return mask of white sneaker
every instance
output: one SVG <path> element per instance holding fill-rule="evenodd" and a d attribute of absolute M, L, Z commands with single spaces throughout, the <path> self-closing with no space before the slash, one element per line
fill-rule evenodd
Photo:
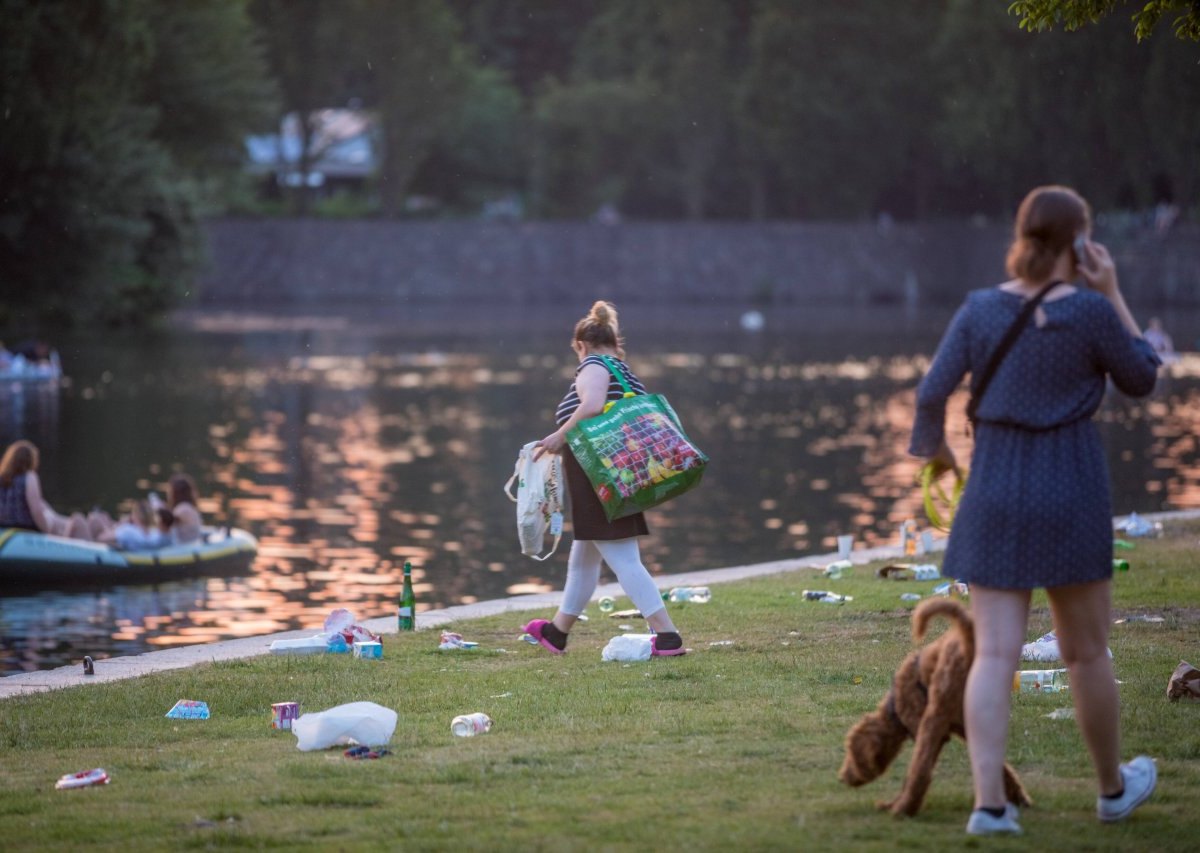
<path fill-rule="evenodd" d="M 1142 755 L 1120 766 L 1120 771 L 1124 785 L 1124 793 L 1118 798 L 1099 797 L 1097 801 L 1097 815 L 1101 822 L 1114 822 L 1122 820 L 1129 816 L 1136 808 L 1150 797 L 1156 786 L 1157 770 L 1155 762 L 1152 758 Z"/>
<path fill-rule="evenodd" d="M 967 834 L 975 835 L 1022 834 L 1022 829 L 1018 823 L 1019 811 L 1012 803 L 1007 803 L 1003 817 L 997 818 L 985 811 L 977 809 L 972 812 L 969 818 L 966 829 Z"/>

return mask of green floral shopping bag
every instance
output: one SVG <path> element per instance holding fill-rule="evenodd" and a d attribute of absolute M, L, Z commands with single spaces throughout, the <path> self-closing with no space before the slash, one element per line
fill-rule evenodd
<path fill-rule="evenodd" d="M 605 363 L 626 392 L 624 398 L 608 404 L 602 414 L 581 422 L 567 434 L 567 443 L 592 485 L 610 521 L 651 508 L 688 491 L 699 484 L 709 458 L 694 445 L 681 428 L 678 417 L 664 396 L 656 394 L 635 395 L 620 371 L 605 357 Z"/>

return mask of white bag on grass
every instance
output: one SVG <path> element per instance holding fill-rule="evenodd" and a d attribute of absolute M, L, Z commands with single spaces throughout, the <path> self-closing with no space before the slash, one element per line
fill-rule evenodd
<path fill-rule="evenodd" d="M 555 454 L 544 454 L 536 462 L 533 457 L 536 442 L 530 442 L 522 447 L 515 465 L 514 473 L 505 486 L 505 492 L 516 505 L 517 528 L 522 553 L 537 560 L 546 560 L 556 551 L 562 536 L 563 504 L 562 493 L 564 484 L 562 456 Z M 539 556 L 544 547 L 547 534 L 553 537 L 553 544 L 547 554 Z M 517 482 L 517 494 L 513 496 L 512 487 Z"/>
<path fill-rule="evenodd" d="M 292 731 L 298 739 L 297 747 L 302 751 L 318 750 L 341 744 L 381 745 L 388 743 L 397 725 L 398 715 L 395 711 L 371 702 L 355 702 L 337 706 L 321 712 L 304 714 L 292 722 Z"/>

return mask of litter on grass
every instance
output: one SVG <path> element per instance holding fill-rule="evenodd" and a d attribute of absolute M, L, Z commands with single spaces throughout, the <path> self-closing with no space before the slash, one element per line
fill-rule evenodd
<path fill-rule="evenodd" d="M 56 790 L 64 790 L 99 785 L 107 785 L 111 779 L 102 767 L 76 773 L 63 775 L 55 784 Z"/>
<path fill-rule="evenodd" d="M 441 633 L 440 643 L 438 647 L 440 650 L 473 649 L 478 646 L 478 642 L 468 641 L 464 640 L 461 634 L 454 632 L 447 632 L 445 631 Z"/>
<path fill-rule="evenodd" d="M 1185 661 L 1180 661 L 1179 665 L 1172 674 L 1168 683 L 1167 694 L 1168 698 L 1173 701 L 1182 698 L 1200 700 L 1200 671 Z"/>
<path fill-rule="evenodd" d="M 381 637 L 356 623 L 354 614 L 344 608 L 339 608 L 330 612 L 325 621 L 323 632 L 307 638 L 275 640 L 268 646 L 271 654 L 280 654 L 350 653 L 356 643 L 381 643 Z M 380 646 L 380 658 L 382 655 L 382 647 Z"/>
<path fill-rule="evenodd" d="M 1023 645 L 1021 654 L 1022 660 L 1038 662 L 1058 661 L 1062 659 L 1061 654 L 1055 632 L 1051 631 L 1033 642 Z M 1111 649 L 1108 649 L 1108 657 L 1112 657 Z"/>
<path fill-rule="evenodd" d="M 293 722 L 292 731 L 297 737 L 297 747 L 302 751 L 321 750 L 335 745 L 384 744 L 389 742 L 397 724 L 398 714 L 392 710 L 371 702 L 355 702 L 337 706 L 321 712 L 304 714 Z"/>
<path fill-rule="evenodd" d="M 164 716 L 168 718 L 179 719 L 210 719 L 210 711 L 206 702 L 194 700 L 179 700 Z"/>
<path fill-rule="evenodd" d="M 1132 622 L 1155 623 L 1161 623 L 1165 622 L 1165 618 L 1161 616 L 1140 614 L 1134 614 L 1129 616 L 1114 620 L 1114 624 L 1123 624 Z"/>
<path fill-rule="evenodd" d="M 602 651 L 602 661 L 619 661 L 624 662 L 649 660 L 652 653 L 651 634 L 624 634 L 613 637 Z"/>

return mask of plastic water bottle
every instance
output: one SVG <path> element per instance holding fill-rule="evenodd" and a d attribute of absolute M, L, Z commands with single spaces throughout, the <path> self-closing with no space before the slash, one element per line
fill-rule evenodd
<path fill-rule="evenodd" d="M 1019 670 L 1014 673 L 1012 691 L 1024 693 L 1030 692 L 1047 693 L 1066 692 L 1069 688 L 1066 669 L 1052 669 L 1048 670 Z"/>
<path fill-rule="evenodd" d="M 802 597 L 808 601 L 819 601 L 824 603 L 841 604 L 854 599 L 851 596 L 838 594 L 831 591 L 821 590 L 802 590 Z"/>
<path fill-rule="evenodd" d="M 846 574 L 850 573 L 854 567 L 851 561 L 842 559 L 834 562 L 827 565 L 823 571 L 823 575 L 827 578 L 833 580 L 841 579 Z"/>
<path fill-rule="evenodd" d="M 598 604 L 599 610 L 604 613 L 611 613 L 615 608 L 615 600 L 610 596 L 605 596 L 599 599 Z"/>
<path fill-rule="evenodd" d="M 493 724 L 491 718 L 483 712 L 476 712 L 471 714 L 457 716 L 451 721 L 451 732 L 458 737 L 470 737 L 489 732 Z"/>
<path fill-rule="evenodd" d="M 1112 561 L 1113 571 L 1129 571 L 1130 565 L 1128 561 L 1123 559 L 1115 558 Z"/>
<path fill-rule="evenodd" d="M 664 597 L 665 600 L 672 602 L 686 602 L 703 604 L 711 602 L 711 592 L 708 587 L 674 587 Z"/>

